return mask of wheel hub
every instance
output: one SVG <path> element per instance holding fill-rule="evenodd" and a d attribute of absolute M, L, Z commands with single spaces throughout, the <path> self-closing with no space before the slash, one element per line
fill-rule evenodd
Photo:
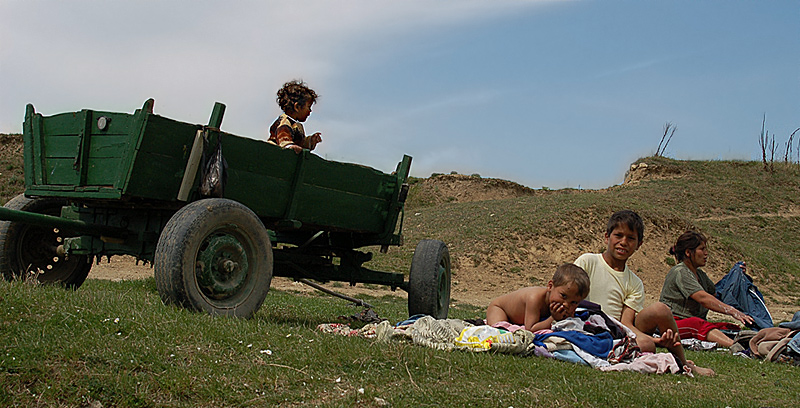
<path fill-rule="evenodd" d="M 39 281 L 61 281 L 68 278 L 74 269 L 79 266 L 81 261 L 80 257 L 69 257 L 58 254 L 57 249 L 58 245 L 62 244 L 65 236 L 59 229 L 45 228 L 34 226 L 27 226 L 21 232 L 20 239 L 22 243 L 19 247 L 17 255 L 20 270 L 37 272 Z"/>
<path fill-rule="evenodd" d="M 225 234 L 208 236 L 197 257 L 196 271 L 198 283 L 205 295 L 215 299 L 224 299 L 236 294 L 246 283 L 249 265 L 245 249 L 235 237 Z"/>

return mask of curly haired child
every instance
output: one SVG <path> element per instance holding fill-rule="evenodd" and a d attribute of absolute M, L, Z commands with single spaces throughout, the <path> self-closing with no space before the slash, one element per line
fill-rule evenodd
<path fill-rule="evenodd" d="M 277 102 L 284 113 L 277 118 L 270 127 L 268 141 L 281 147 L 291 149 L 298 153 L 305 149 L 313 150 L 322 141 L 321 134 L 318 132 L 306 137 L 302 123 L 310 116 L 312 106 L 319 96 L 302 81 L 294 80 L 284 84 L 277 92 Z"/>

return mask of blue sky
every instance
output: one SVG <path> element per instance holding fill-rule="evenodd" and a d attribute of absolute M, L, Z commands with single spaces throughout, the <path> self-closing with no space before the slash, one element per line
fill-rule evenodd
<path fill-rule="evenodd" d="M 327 159 L 365 164 L 389 173 L 405 154 L 413 155 L 412 176 L 454 172 L 511 180 L 535 188 L 602 188 L 621 183 L 627 168 L 636 159 L 654 154 L 666 121 L 678 127 L 665 155 L 680 159 L 729 159 L 760 160 L 759 136 L 764 115 L 768 132 L 782 145 L 800 124 L 800 1 L 519 1 L 378 1 L 111 1 L 0 0 L 0 133 L 20 132 L 27 102 L 46 115 L 88 108 L 131 113 L 152 96 L 157 114 L 192 123 L 206 123 L 216 100 L 228 105 L 222 129 L 238 135 L 261 139 L 279 112 L 274 93 L 286 80 L 303 79 L 322 96 L 305 126 L 308 133 L 321 131 L 324 139 L 315 152 Z"/>

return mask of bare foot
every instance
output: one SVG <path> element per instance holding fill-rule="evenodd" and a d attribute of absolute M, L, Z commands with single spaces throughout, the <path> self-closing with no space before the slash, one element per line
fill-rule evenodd
<path fill-rule="evenodd" d="M 692 373 L 702 376 L 715 376 L 716 374 L 714 370 L 713 369 L 700 367 L 696 365 L 691 361 L 687 360 L 686 364 L 690 369 Z"/>

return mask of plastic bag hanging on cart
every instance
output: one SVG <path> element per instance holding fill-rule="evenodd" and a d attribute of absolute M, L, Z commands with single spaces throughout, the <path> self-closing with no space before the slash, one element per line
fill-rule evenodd
<path fill-rule="evenodd" d="M 225 188 L 227 181 L 227 162 L 224 157 L 222 150 L 221 135 L 217 137 L 217 144 L 211 156 L 207 161 L 204 156 L 204 161 L 202 177 L 199 192 L 204 197 L 215 197 L 219 198 L 223 197 Z"/>

